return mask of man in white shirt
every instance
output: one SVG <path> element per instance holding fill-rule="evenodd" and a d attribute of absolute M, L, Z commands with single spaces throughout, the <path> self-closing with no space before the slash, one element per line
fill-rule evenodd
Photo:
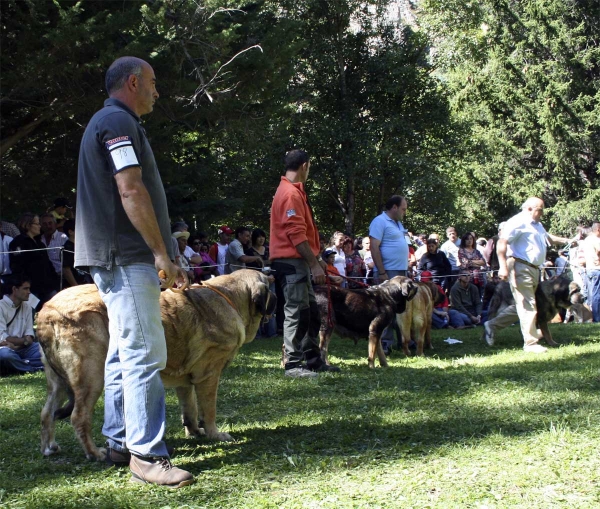
<path fill-rule="evenodd" d="M 40 237 L 42 243 L 48 248 L 48 256 L 57 274 L 61 276 L 62 272 L 61 249 L 68 239 L 67 235 L 57 230 L 57 225 L 55 217 L 50 213 L 40 215 L 41 236 Z"/>
<path fill-rule="evenodd" d="M 218 229 L 219 241 L 213 244 L 209 250 L 209 255 L 217 264 L 217 269 L 220 275 L 225 274 L 226 258 L 227 253 L 230 241 L 231 241 L 231 236 L 234 232 L 229 226 L 223 225 Z"/>
<path fill-rule="evenodd" d="M 585 258 L 586 273 L 587 277 L 588 304 L 591 308 L 594 322 L 600 322 L 600 222 L 594 222 L 592 226 L 592 231 L 586 238 L 582 245 Z"/>
<path fill-rule="evenodd" d="M 546 260 L 546 248 L 551 243 L 557 244 L 570 242 L 567 238 L 557 237 L 547 233 L 540 221 L 544 211 L 544 203 L 540 198 L 531 197 L 523 204 L 521 212 L 508 220 L 505 224 L 498 240 L 497 251 L 499 266 L 498 277 L 508 281 L 516 304 L 505 308 L 496 318 L 485 323 L 484 340 L 491 346 L 494 342 L 494 333 L 519 319 L 521 331 L 524 339 L 524 351 L 530 353 L 543 353 L 548 350 L 539 344 L 540 334 L 537 329 L 537 312 L 535 294 L 540 278 L 540 268 Z"/>
<path fill-rule="evenodd" d="M 39 344 L 34 341 L 33 320 L 32 308 L 28 302 L 31 290 L 30 280 L 23 276 L 16 275 L 6 279 L 11 280 L 4 285 L 4 295 L 0 303 L 0 375 L 4 376 L 17 373 L 34 372 L 43 369 Z"/>
<path fill-rule="evenodd" d="M 446 233 L 448 240 L 440 246 L 440 251 L 444 252 L 444 253 L 450 262 L 452 269 L 453 274 L 459 274 L 460 265 L 458 253 L 459 252 L 460 242 L 456 229 L 452 226 L 447 228 Z"/>

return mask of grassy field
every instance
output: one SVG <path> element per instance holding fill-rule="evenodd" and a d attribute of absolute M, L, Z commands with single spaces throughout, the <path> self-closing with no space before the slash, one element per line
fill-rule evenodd
<path fill-rule="evenodd" d="M 257 340 L 243 348 L 235 362 L 225 371 L 219 392 L 218 423 L 237 440 L 227 444 L 186 438 L 180 424 L 175 395 L 169 391 L 167 441 L 180 452 L 173 462 L 197 475 L 196 485 L 176 490 L 130 484 L 128 470 L 118 470 L 87 461 L 67 421 L 57 424 L 57 439 L 63 450 L 60 455 L 45 459 L 39 452 L 39 415 L 45 399 L 44 374 L 0 379 L 0 506 L 12 508 L 121 507 L 186 508 L 340 508 L 437 507 L 510 508 L 600 507 L 600 337 L 597 325 L 552 325 L 553 336 L 564 345 L 543 355 L 524 354 L 516 326 L 501 333 L 492 349 L 479 340 L 481 330 L 439 331 L 434 334 L 434 350 L 417 359 L 394 354 L 387 369 L 367 370 L 366 343 L 333 338 L 330 349 L 332 361 L 342 367 L 344 373 L 322 375 L 316 380 L 286 380 L 279 366 L 281 339 Z M 102 399 L 96 407 L 94 433 L 96 443 L 101 443 Z M 450 346 L 442 341 L 450 334 L 464 343 Z"/>

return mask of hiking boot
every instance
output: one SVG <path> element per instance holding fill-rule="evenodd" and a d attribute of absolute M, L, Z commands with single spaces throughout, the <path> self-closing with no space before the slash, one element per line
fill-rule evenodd
<path fill-rule="evenodd" d="M 108 443 L 106 443 L 106 456 L 105 460 L 108 466 L 113 466 L 119 468 L 129 466 L 131 459 L 132 454 L 128 451 L 122 452 L 115 449 L 109 447 Z M 168 453 L 171 458 L 175 455 L 175 449 L 167 445 L 166 447 Z"/>
<path fill-rule="evenodd" d="M 537 344 L 525 345 L 524 348 L 524 352 L 529 353 L 533 353 L 538 354 L 545 353 L 549 350 L 548 349 L 539 344 L 535 343 Z"/>
<path fill-rule="evenodd" d="M 131 454 L 130 469 L 132 476 L 131 481 L 146 484 L 154 484 L 174 488 L 178 488 L 189 485 L 195 482 L 193 475 L 191 473 L 173 466 L 168 458 L 142 458 Z"/>
<path fill-rule="evenodd" d="M 314 378 L 318 377 L 318 374 L 302 366 L 291 368 L 285 370 L 285 376 L 292 378 Z"/>
<path fill-rule="evenodd" d="M 488 322 L 485 322 L 484 327 L 484 332 L 482 336 L 484 340 L 489 346 L 493 346 L 494 344 L 494 336 L 492 331 L 488 324 Z"/>

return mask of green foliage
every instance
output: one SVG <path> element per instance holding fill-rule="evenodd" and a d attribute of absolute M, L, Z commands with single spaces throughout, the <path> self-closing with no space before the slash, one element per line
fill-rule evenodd
<path fill-rule="evenodd" d="M 600 8 L 596 1 L 531 0 L 525 2 L 503 1 L 466 2 L 451 0 L 424 0 L 421 21 L 435 43 L 435 62 L 451 90 L 453 111 L 456 117 L 471 127 L 471 134 L 465 141 L 464 157 L 454 161 L 472 183 L 475 193 L 497 217 L 503 218 L 502 208 L 511 203 L 518 204 L 530 195 L 540 195 L 552 206 L 560 201 L 578 201 L 598 185 L 599 141 L 600 50 L 597 42 L 600 35 Z"/>

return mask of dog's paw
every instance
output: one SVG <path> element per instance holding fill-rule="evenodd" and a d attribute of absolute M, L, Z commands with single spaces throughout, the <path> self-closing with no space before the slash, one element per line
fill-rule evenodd
<path fill-rule="evenodd" d="M 95 461 L 102 462 L 105 460 L 106 456 L 106 449 L 104 448 L 97 448 L 95 451 L 93 450 L 87 453 L 86 454 L 86 458 L 91 461 Z"/>
<path fill-rule="evenodd" d="M 43 450 L 43 455 L 47 457 L 60 452 L 60 446 L 55 442 L 54 442 L 50 444 Z"/>
<path fill-rule="evenodd" d="M 198 427 L 194 428 L 186 426 L 185 429 L 186 436 L 187 438 L 192 437 L 198 437 L 205 436 L 206 434 L 204 428 Z"/>
<path fill-rule="evenodd" d="M 207 435 L 207 436 L 210 440 L 227 442 L 228 441 L 233 441 L 234 439 L 232 436 L 225 432 L 216 432 L 211 435 Z"/>

